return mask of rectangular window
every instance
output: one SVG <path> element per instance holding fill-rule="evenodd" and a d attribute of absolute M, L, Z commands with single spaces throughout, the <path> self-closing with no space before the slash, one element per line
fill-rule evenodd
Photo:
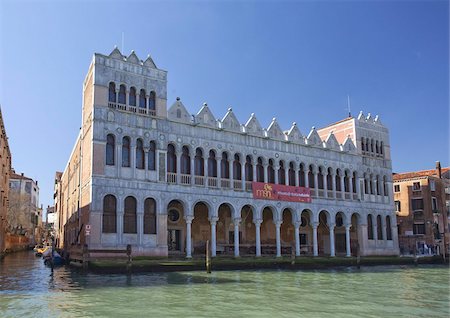
<path fill-rule="evenodd" d="M 420 184 L 420 182 L 414 182 L 413 185 L 413 191 L 417 191 L 421 189 Z"/>
<path fill-rule="evenodd" d="M 424 206 L 423 201 L 423 199 L 412 199 L 411 202 L 413 204 L 411 204 L 413 212 L 415 210 L 423 210 Z"/>
<path fill-rule="evenodd" d="M 400 185 L 394 185 L 394 192 L 400 192 Z"/>
<path fill-rule="evenodd" d="M 426 234 L 425 229 L 425 224 L 421 223 L 423 224 L 414 224 L 413 228 L 413 232 L 415 235 L 418 234 Z"/>
<path fill-rule="evenodd" d="M 438 211 L 438 208 L 437 201 L 436 197 L 432 197 L 432 210 L 433 212 Z"/>
<path fill-rule="evenodd" d="M 435 181 L 434 180 L 430 180 L 430 190 L 432 191 L 436 191 L 435 186 Z"/>
<path fill-rule="evenodd" d="M 394 211 L 400 212 L 401 210 L 401 202 L 399 201 L 395 201 L 395 206 L 396 210 Z"/>
<path fill-rule="evenodd" d="M 304 246 L 308 244 L 307 239 L 307 234 L 300 234 L 300 243 L 301 247 L 302 245 Z"/>

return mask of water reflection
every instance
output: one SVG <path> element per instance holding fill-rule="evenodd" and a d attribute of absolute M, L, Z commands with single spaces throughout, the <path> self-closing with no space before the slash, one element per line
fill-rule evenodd
<path fill-rule="evenodd" d="M 130 316 L 183 317 L 203 317 L 207 316 L 222 317 L 238 316 L 259 317 L 377 317 L 383 316 L 410 317 L 449 317 L 449 268 L 436 266 L 412 267 L 381 267 L 345 268 L 334 270 L 285 271 L 234 271 L 214 272 L 209 275 L 202 272 L 155 273 L 129 275 L 112 275 L 84 274 L 64 267 L 56 268 L 53 272 L 31 253 L 19 253 L 8 256 L 0 262 L 0 317 L 119 317 Z"/>

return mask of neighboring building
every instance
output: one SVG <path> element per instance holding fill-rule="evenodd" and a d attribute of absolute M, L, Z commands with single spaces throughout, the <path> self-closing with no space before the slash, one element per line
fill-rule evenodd
<path fill-rule="evenodd" d="M 449 235 L 448 205 L 449 195 L 449 182 L 450 168 L 442 168 L 438 161 L 434 170 L 425 170 L 414 172 L 393 174 L 395 208 L 397 215 L 399 243 L 401 253 L 407 254 L 432 252 L 437 253 L 446 245 L 448 251 Z"/>
<path fill-rule="evenodd" d="M 53 237 L 55 237 L 55 226 L 57 223 L 57 215 L 55 212 L 55 207 L 53 206 L 48 206 L 47 208 L 45 222 L 45 240 L 49 240 Z"/>
<path fill-rule="evenodd" d="M 39 207 L 39 191 L 38 182 L 22 174 L 18 175 L 12 171 L 10 178 L 10 187 L 9 204 L 7 217 L 9 226 L 9 232 L 13 234 L 23 234 L 28 237 L 30 244 L 35 244 L 41 239 L 42 233 L 42 208 Z"/>
<path fill-rule="evenodd" d="M 107 256 L 110 250 L 123 249 L 131 243 L 134 255 L 160 255 L 176 254 L 190 257 L 196 253 L 204 253 L 206 240 L 210 240 L 213 257 L 218 253 L 281 255 L 292 251 L 314 255 L 355 255 L 359 246 L 362 255 L 398 255 L 396 216 L 393 211 L 392 174 L 388 130 L 377 117 L 367 116 L 350 117 L 322 129 L 312 129 L 307 136 L 302 135 L 295 122 L 288 131 L 282 131 L 275 118 L 265 130 L 253 113 L 245 124 L 240 124 L 231 108 L 221 120 L 216 118 L 205 103 L 196 116 L 190 115 L 179 99 L 167 110 L 167 72 L 157 68 L 150 56 L 143 62 L 133 52 L 125 58 L 116 47 L 110 55 L 95 54 L 83 85 L 82 128 L 57 187 L 58 209 L 60 223 L 59 236 L 64 238 L 65 248 L 79 248 L 86 243 L 92 254 Z"/>
<path fill-rule="evenodd" d="M 62 213 L 61 209 L 62 201 L 60 188 L 61 184 L 61 180 L 62 172 L 55 172 L 54 189 L 54 201 L 55 221 L 54 226 L 56 245 L 57 247 L 62 248 L 63 246 L 63 241 L 60 237 L 64 237 L 64 224 L 67 220 Z"/>
<path fill-rule="evenodd" d="M 10 151 L 4 123 L 2 113 L 0 107 L 0 163 L 1 167 L 0 184 L 0 255 L 4 252 L 5 248 L 6 235 L 8 226 L 7 221 L 7 215 L 9 195 L 9 182 L 11 167 L 11 155 Z"/>

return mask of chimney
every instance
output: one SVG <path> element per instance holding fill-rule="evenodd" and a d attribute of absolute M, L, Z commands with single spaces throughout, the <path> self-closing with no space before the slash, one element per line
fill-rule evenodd
<path fill-rule="evenodd" d="M 443 178 L 442 177 L 441 170 L 441 166 L 440 161 L 436 161 L 436 173 L 439 179 Z"/>

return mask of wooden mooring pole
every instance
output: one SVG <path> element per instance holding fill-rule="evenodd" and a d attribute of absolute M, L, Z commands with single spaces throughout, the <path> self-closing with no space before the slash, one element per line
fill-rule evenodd
<path fill-rule="evenodd" d="M 127 259 L 126 268 L 127 273 L 129 273 L 131 272 L 132 264 L 132 258 L 131 256 L 132 252 L 132 248 L 130 244 L 128 244 L 126 248 Z"/>

